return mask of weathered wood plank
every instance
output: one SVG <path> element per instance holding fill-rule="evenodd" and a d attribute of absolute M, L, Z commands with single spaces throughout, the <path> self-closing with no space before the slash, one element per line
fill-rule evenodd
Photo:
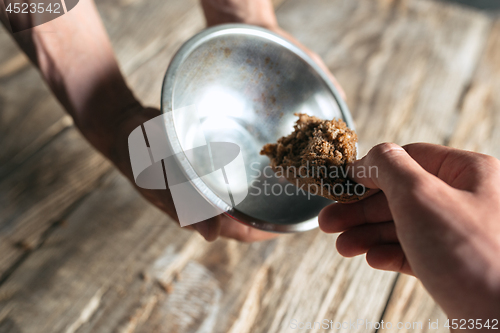
<path fill-rule="evenodd" d="M 165 47 L 178 28 L 185 29 L 185 16 L 194 12 L 200 12 L 197 0 L 185 0 L 149 1 L 145 0 L 127 1 L 106 0 L 97 3 L 98 9 L 102 17 L 121 66 L 124 73 L 128 76 L 136 71 L 143 64 Z M 165 68 L 157 69 L 156 72 L 164 74 Z M 201 22 L 200 29 L 203 25 L 203 17 L 199 16 Z M 160 91 L 161 87 L 149 88 Z"/>
<path fill-rule="evenodd" d="M 13 171 L 34 153 L 38 149 L 48 142 L 63 129 L 72 124 L 71 119 L 65 115 L 41 81 L 36 71 L 28 65 L 27 60 L 17 48 L 4 31 L 1 35 L 3 46 L 0 61 L 1 84 L 2 126 L 0 133 L 4 148 L 1 155 L 0 177 Z M 150 2 L 144 1 L 131 4 L 122 4 L 125 8 L 118 6 L 114 0 L 98 4 L 104 20 L 110 28 L 111 37 L 122 60 L 126 72 L 134 72 L 136 65 L 147 61 L 148 57 L 160 49 L 167 53 L 162 68 L 166 69 L 171 56 L 184 40 L 203 27 L 202 16 L 194 1 L 162 1 L 160 10 Z M 0 223 L 5 228 L 11 228 L 3 236 L 1 244 L 2 258 L 0 265 L 0 273 L 4 273 L 26 250 L 14 244 L 21 244 L 30 249 L 36 247 L 42 234 L 53 221 L 58 219 L 68 206 L 91 188 L 74 189 L 75 196 L 65 196 L 68 201 L 47 215 L 43 214 L 35 219 L 25 219 L 26 210 L 33 211 L 45 211 L 45 201 L 36 201 L 45 197 L 33 193 L 39 191 L 57 197 L 69 191 L 75 184 L 66 182 L 68 176 L 74 171 L 71 166 L 65 165 L 66 169 L 59 170 L 62 174 L 52 188 L 43 188 L 45 184 L 32 184 L 32 192 L 24 191 L 22 195 L 4 203 L 10 207 L 10 215 L 6 214 Z M 145 79 L 147 83 L 144 92 L 150 93 L 154 104 L 158 104 L 163 72 L 155 66 L 137 71 L 136 77 Z M 100 159 L 97 155 L 87 154 L 79 155 L 85 143 L 78 142 L 81 138 L 72 137 L 67 146 L 70 156 L 93 159 Z M 149 13 L 156 15 L 148 19 L 149 24 L 138 28 L 136 24 L 129 24 L 138 17 L 137 12 L 145 16 Z M 23 167 L 10 178 L 22 173 L 27 178 L 32 172 L 43 173 L 42 165 L 36 169 Z M 62 152 L 51 146 L 41 152 L 48 160 Z M 161 26 L 167 31 L 174 30 L 165 37 L 154 31 Z M 13 182 L 4 182 L 2 189 L 7 193 Z M 30 100 L 19 92 L 25 92 L 30 90 Z M 96 167 L 94 177 L 105 170 Z M 125 25 L 130 31 L 122 31 Z M 90 168 L 94 162 L 88 160 Z M 164 21 L 168 23 L 162 25 L 157 24 Z M 95 184 L 91 181 L 85 185 Z M 71 154 L 74 148 L 76 155 Z M 61 145 L 58 141 L 55 146 Z"/>
<path fill-rule="evenodd" d="M 208 332 L 223 332 L 288 331 L 286 319 L 272 315 L 276 305 L 283 316 L 288 316 L 286 309 L 295 304 L 297 320 L 306 320 L 320 308 L 328 309 L 331 299 L 338 299 L 341 308 L 353 300 L 345 295 L 357 294 L 358 282 L 373 284 L 372 274 L 356 277 L 353 284 L 345 280 L 344 270 L 353 273 L 363 264 L 361 259 L 347 261 L 331 250 L 335 237 L 314 232 L 287 236 L 275 241 L 255 244 L 245 244 L 224 240 L 209 244 L 196 235 L 179 228 L 160 212 L 145 202 L 121 176 L 111 175 L 103 187 L 96 191 L 67 218 L 64 226 L 56 229 L 47 239 L 41 248 L 31 255 L 0 289 L 2 297 L 0 307 L 5 309 L 0 319 L 0 333 L 4 327 L 15 327 L 22 332 L 34 331 L 105 332 L 116 330 L 127 332 L 151 332 L 159 329 L 170 332 L 195 332 L 202 329 Z M 374 293 L 366 297 L 365 312 L 370 312 L 372 301 L 383 306 L 384 298 Z M 336 293 L 325 294 L 325 286 L 328 290 L 331 282 Z M 306 316 L 301 312 L 309 306 L 314 306 Z M 369 318 L 375 319 L 378 313 L 370 313 Z M 261 321 L 261 317 L 275 322 Z"/>
<path fill-rule="evenodd" d="M 167 326 L 171 332 L 189 332 L 203 324 L 214 329 L 215 320 L 228 319 L 220 314 L 233 308 L 234 303 L 241 303 L 244 297 L 241 291 L 251 280 L 253 273 L 245 268 L 260 263 L 276 245 L 272 242 L 256 244 L 238 244 L 234 241 L 225 241 L 208 244 L 201 237 L 186 230 L 182 230 L 160 211 L 145 202 L 126 180 L 115 172 L 106 181 L 102 189 L 94 191 L 66 220 L 64 227 L 58 228 L 51 234 L 40 249 L 31 255 L 0 289 L 2 297 L 0 308 L 6 309 L 0 319 L 0 332 L 8 325 L 13 325 L 23 332 L 37 331 L 108 332 L 115 330 L 134 331 L 137 326 L 145 326 L 139 331 L 152 332 L 147 327 Z M 227 290 L 232 290 L 225 299 L 225 305 L 220 299 Z M 193 259 L 203 257 L 204 265 L 199 264 Z M 206 318 L 211 312 L 213 317 Z"/>
<path fill-rule="evenodd" d="M 175 53 L 185 41 L 204 28 L 205 21 L 201 7 L 196 6 L 181 17 L 180 21 L 171 32 L 165 28 L 165 35 L 158 34 L 153 31 L 147 31 L 156 35 L 159 42 L 155 42 L 140 52 L 144 54 L 144 57 L 131 61 L 124 68 L 129 75 L 128 80 L 134 91 L 141 99 L 145 103 L 152 106 L 160 107 L 161 88 L 166 70 L 172 58 Z M 272 0 L 273 4 L 275 8 L 280 8 L 286 0 Z"/>
<path fill-rule="evenodd" d="M 128 77 L 128 81 L 137 95 L 144 103 L 160 108 L 161 87 L 166 70 L 171 60 L 175 53 L 185 41 L 204 28 L 205 21 L 200 7 L 195 7 L 181 17 L 182 24 L 178 24 L 175 29 L 170 32 L 166 30 L 165 36 L 158 34 L 157 38 L 162 41 L 152 43 L 151 46 L 141 51 L 145 56 L 129 63 L 126 72 L 132 73 Z M 286 1 L 283 0 L 273 0 L 273 4 L 277 9 Z"/>
<path fill-rule="evenodd" d="M 33 76 L 38 75 L 33 68 L 29 67 L 25 70 L 31 73 L 26 75 L 17 75 L 0 91 L 0 103 L 2 103 L 2 114 L 7 117 L 12 116 L 10 121 L 2 122 L 3 127 L 0 131 L 0 139 L 2 143 L 2 152 L 0 156 L 0 179 L 5 178 L 44 145 L 49 142 L 59 133 L 73 124 L 72 118 L 64 114 L 61 107 L 39 80 L 33 80 Z M 30 98 L 25 98 L 24 93 L 30 94 Z"/>
<path fill-rule="evenodd" d="M 140 99 L 151 105 L 158 106 L 162 79 L 172 55 L 183 42 L 204 27 L 204 19 L 197 2 L 193 0 L 187 1 L 174 0 L 164 1 L 123 1 L 110 0 L 96 2 L 122 68 L 127 77 L 135 73 L 131 83 L 133 88 L 138 87 L 137 94 Z M 19 50 L 6 31 L 2 30 L 0 36 L 0 107 L 1 113 L 0 140 L 6 144 L 0 154 L 0 178 L 12 170 L 60 131 L 71 124 L 70 118 L 65 115 L 59 104 L 55 101 L 35 70 L 31 66 L 28 59 Z M 153 70 L 147 66 L 147 60 L 166 49 L 168 54 L 162 53 L 166 61 Z M 277 7 L 284 0 L 273 0 Z M 147 82 L 145 86 L 136 83 L 137 80 Z M 25 95 L 31 96 L 28 100 Z M 22 137 L 19 133 L 25 133 Z"/>
<path fill-rule="evenodd" d="M 0 154 L 0 177 L 10 175 L 0 186 L 6 194 L 16 189 L 12 179 L 27 183 L 23 178 L 37 177 L 42 178 L 46 166 L 47 178 L 52 176 L 51 163 L 37 166 L 25 164 L 33 160 L 35 152 L 53 139 L 59 132 L 72 124 L 71 118 L 65 114 L 42 82 L 36 70 L 30 66 L 20 68 L 18 57 L 23 57 L 19 51 L 4 53 L 10 57 L 0 69 L 3 73 L 7 73 L 4 82 L 0 76 L 0 105 L 1 109 L 0 138 L 3 148 Z M 52 187 L 47 187 L 45 183 L 30 183 L 31 189 L 18 194 L 14 197 L 4 196 L 3 206 L 9 207 L 9 213 L 4 214 L 0 220 L 0 229 L 9 230 L 0 243 L 3 255 L 0 261 L 0 276 L 24 253 L 22 249 L 12 247 L 14 243 L 28 239 L 30 249 L 38 244 L 43 233 L 70 205 L 91 189 L 92 178 L 108 169 L 92 166 L 97 161 L 102 161 L 101 157 L 90 149 L 83 139 L 72 129 L 73 134 L 67 143 L 58 142 L 43 150 L 43 158 L 49 161 L 60 161 L 58 154 L 66 155 L 79 160 L 74 166 L 69 163 L 52 165 L 60 173 L 60 177 L 53 180 Z M 175 19 L 182 19 L 185 11 L 194 11 L 199 14 L 198 10 L 193 8 L 195 2 L 173 0 L 160 2 L 165 12 L 164 17 L 156 16 L 157 24 L 166 18 L 172 22 L 167 28 L 173 30 L 166 41 L 161 34 L 155 34 L 143 28 L 136 29 L 128 34 L 129 39 L 138 39 L 142 44 L 136 47 L 148 48 L 147 45 L 161 42 L 167 45 L 164 49 L 171 53 L 175 50 L 167 43 L 178 35 L 185 39 L 189 37 L 184 33 L 187 22 L 174 27 L 178 23 Z M 75 172 L 74 168 L 88 167 L 93 172 L 89 182 L 83 186 L 84 190 L 77 188 L 73 189 L 74 195 L 65 196 L 65 193 L 72 191 L 71 186 L 79 186 L 74 182 L 67 182 Z M 131 8 L 127 8 L 122 12 L 126 19 L 118 25 L 118 18 L 111 13 L 104 15 L 104 21 L 112 23 L 119 27 L 127 23 L 126 17 L 131 18 L 138 6 L 144 10 L 154 11 L 149 2 L 143 1 Z M 146 61 L 145 55 L 135 54 L 135 50 L 118 43 L 118 50 L 124 59 L 125 64 L 140 61 Z M 47 210 L 45 199 L 49 195 L 55 198 L 62 196 L 69 201 L 61 205 L 60 209 L 52 206 Z M 51 214 L 41 214 L 36 218 L 25 219 L 26 210 L 37 212 L 49 211 Z M 163 73 L 156 68 L 141 71 L 142 78 Z M 155 97 L 159 96 L 161 84 L 157 84 L 156 89 L 148 88 L 157 92 Z M 166 10 L 174 3 L 178 4 L 172 7 L 176 12 Z M 103 4 L 104 8 L 111 7 L 111 1 Z M 111 32 L 122 38 L 118 29 Z M 5 32 L 0 38 L 8 37 Z M 12 45 L 6 45 L 12 50 Z M 28 93 L 31 98 L 25 98 Z"/>
<path fill-rule="evenodd" d="M 0 44 L 2 47 L 0 50 L 0 79 L 4 80 L 7 77 L 15 73 L 20 70 L 29 65 L 29 59 L 23 54 L 18 51 L 15 44 L 7 34 L 5 30 L 0 30 Z"/>
<path fill-rule="evenodd" d="M 100 176 L 111 167 L 108 162 L 83 140 L 75 128 L 70 128 L 41 150 L 32 156 L 21 166 L 0 183 L 0 244 L 0 277 L 24 253 L 38 247 L 44 232 L 55 222 L 61 219 L 65 211 L 76 201 L 91 190 L 97 183 Z"/>
<path fill-rule="evenodd" d="M 498 158 L 500 157 L 500 149 L 498 145 L 500 138 L 500 99 L 498 92 L 500 88 L 500 20 L 497 20 L 493 26 L 486 45 L 472 79 L 470 86 L 465 90 L 462 104 L 458 105 L 458 119 L 456 123 L 456 127 L 451 135 L 449 145 L 457 148 L 471 150 L 492 155 Z M 428 294 L 420 283 L 409 277 L 401 276 L 390 300 L 384 320 L 410 319 L 417 318 L 421 320 L 432 319 L 439 319 L 440 323 L 439 330 L 443 332 L 450 331 L 443 328 L 442 324 L 446 316 Z M 412 330 L 412 332 L 424 332 L 429 330 Z"/>
<path fill-rule="evenodd" d="M 287 16 L 281 19 L 282 25 L 323 57 L 326 63 L 346 90 L 348 104 L 352 111 L 360 136 L 360 152 L 364 154 L 373 145 L 386 141 L 393 141 L 402 144 L 418 141 L 441 143 L 451 132 L 456 117 L 455 112 L 461 93 L 468 83 L 485 41 L 490 20 L 484 15 L 448 4 L 429 1 L 412 1 L 408 0 L 392 1 L 379 0 L 365 3 L 358 1 L 332 1 L 322 0 L 310 5 L 313 9 L 293 10 L 293 2 L 285 4 L 282 9 L 289 8 Z"/>
<path fill-rule="evenodd" d="M 144 202 L 123 178 L 112 176 L 101 189 L 97 190 L 67 218 L 67 227 L 54 230 L 39 249 L 26 259 L 1 287 L 0 333 L 8 329 L 27 332 L 31 329 L 55 331 L 84 332 L 134 331 L 201 332 L 289 332 L 289 320 L 314 321 L 325 319 L 342 321 L 360 318 L 375 321 L 380 317 L 395 275 L 370 269 L 361 258 L 349 260 L 340 258 L 334 248 L 335 237 L 314 232 L 286 236 L 274 241 L 249 245 L 223 240 L 208 244 L 196 236 L 167 223 L 168 218 Z M 402 54 L 410 54 L 419 39 L 429 35 L 406 35 L 394 32 L 393 25 L 379 21 L 379 16 L 388 13 L 382 1 L 353 0 L 354 7 L 333 19 L 336 30 L 327 30 L 340 36 L 362 34 L 368 26 L 379 26 L 378 35 L 370 44 L 374 49 L 384 49 L 388 39 L 403 49 Z M 305 41 L 316 39 L 317 25 L 313 20 L 302 26 L 291 18 L 299 15 L 318 18 L 327 13 L 326 2 L 318 0 L 305 2 L 293 0 L 280 7 L 279 17 L 294 34 L 301 34 Z M 355 94 L 359 85 L 377 73 L 376 67 L 368 72 L 366 59 L 355 57 L 342 72 L 352 74 L 344 85 L 358 107 L 368 107 L 375 102 L 370 98 L 375 92 Z M 397 28 L 408 32 L 409 26 L 431 33 L 423 28 L 434 18 L 410 15 L 420 3 L 429 7 L 427 2 L 413 1 L 408 12 L 396 6 L 390 13 L 399 24 Z M 429 47 L 423 63 L 429 67 L 441 65 L 441 53 L 451 54 L 456 51 L 472 63 L 466 66 L 473 67 L 478 49 L 464 55 L 460 51 L 466 46 L 456 41 L 442 46 Z M 479 34 L 487 25 L 480 17 L 453 11 L 445 15 L 438 9 L 443 25 L 456 20 L 458 15 L 464 19 L 456 34 Z M 397 104 L 400 94 L 388 94 L 395 80 L 381 81 L 378 88 L 387 94 L 370 115 L 375 119 L 390 117 L 397 109 L 383 107 Z M 325 51 L 355 53 L 366 48 L 362 39 L 353 44 L 331 43 Z M 165 65 L 164 49 L 138 68 L 137 73 L 147 67 L 157 69 Z M 359 137 L 368 145 L 377 140 L 378 131 L 371 135 L 368 126 L 359 126 Z M 394 55 L 386 50 L 385 69 L 390 70 Z M 412 85 L 410 90 L 417 100 L 426 98 L 411 89 L 421 90 L 421 85 Z M 404 134 L 391 124 L 391 139 Z M 363 25 L 348 25 L 353 17 L 363 18 Z M 466 67 L 461 75 L 441 73 L 466 81 Z M 138 78 L 137 82 L 147 94 L 147 80 Z M 404 124 L 415 133 L 421 124 Z M 442 97 L 441 103 L 447 107 L 454 99 Z M 401 76 L 411 79 L 414 72 L 402 71 Z M 319 50 L 322 42 L 319 38 L 317 44 L 311 43 L 312 49 Z M 444 120 L 449 113 L 439 113 Z M 328 6 L 344 3 L 333 1 Z"/>
<path fill-rule="evenodd" d="M 4 30 L 0 36 L 1 51 L 0 56 L 0 141 L 4 144 L 0 154 L 0 179 L 14 169 L 38 149 L 48 142 L 60 131 L 72 124 L 71 120 L 64 112 L 45 86 L 38 74 Z M 142 64 L 164 47 L 175 34 L 177 27 L 183 28 L 183 17 L 193 10 L 198 12 L 196 0 L 145 1 L 121 2 L 109 0 L 96 2 L 119 60 L 126 77 L 131 74 Z M 154 90 L 158 101 L 161 84 L 152 89 L 149 85 L 149 91 Z M 167 67 L 151 72 L 161 76 Z M 141 75 L 147 77 L 151 74 L 144 71 Z M 200 30 L 202 25 L 196 25 Z M 166 36 L 160 32 L 165 31 Z"/>
<path fill-rule="evenodd" d="M 449 332 L 449 329 L 444 327 L 447 317 L 440 307 L 433 300 L 424 288 L 418 279 L 405 275 L 400 275 L 397 282 L 391 298 L 387 306 L 383 319 L 386 324 L 391 323 L 391 328 L 387 328 L 382 331 L 386 332 Z M 433 325 L 431 329 L 429 326 L 429 320 L 433 323 L 437 322 L 437 327 Z"/>
<path fill-rule="evenodd" d="M 487 45 L 471 83 L 463 98 L 463 102 L 460 109 L 456 129 L 450 138 L 449 145 L 458 148 L 471 150 L 495 156 L 496 158 L 500 158 L 500 147 L 498 143 L 500 142 L 500 80 L 500 20 L 497 19 L 490 34 Z"/>
<path fill-rule="evenodd" d="M 71 126 L 72 122 L 52 96 L 40 78 L 37 71 L 31 66 L 26 56 L 20 52 L 6 32 L 2 30 L 0 37 L 0 43 L 2 47 L 0 53 L 0 141 L 2 145 L 0 152 L 0 179 L 4 177 L 63 129 Z"/>
<path fill-rule="evenodd" d="M 128 77 L 128 81 L 134 91 L 141 99 L 145 104 L 160 108 L 161 89 L 165 73 L 172 58 L 175 53 L 183 43 L 204 27 L 204 20 L 201 8 L 196 7 L 192 10 L 182 17 L 182 24 L 180 24 L 171 32 L 166 32 L 164 36 L 157 36 L 163 41 L 158 50 L 149 54 L 147 60 L 140 63 L 136 62 L 134 66 L 137 66 Z"/>
<path fill-rule="evenodd" d="M 462 92 L 468 85 L 480 54 L 483 49 L 490 23 L 489 19 L 472 11 L 467 11 L 453 6 L 424 1 L 373 1 L 362 5 L 355 1 L 339 1 L 334 4 L 328 1 L 317 1 L 308 4 L 319 12 L 328 13 L 323 20 L 311 10 L 292 8 L 288 10 L 289 15 L 280 17 L 282 25 L 322 56 L 329 67 L 346 90 L 349 105 L 355 118 L 360 139 L 360 150 L 363 155 L 371 146 L 384 141 L 393 141 L 403 144 L 415 141 L 445 143 L 453 130 L 457 116 L 456 108 L 460 101 Z M 407 320 L 425 322 L 432 316 L 443 318 L 442 313 L 419 283 L 407 286 L 407 278 L 401 278 L 390 300 L 388 310 L 382 320 L 387 321 Z M 401 302 L 401 290 L 412 289 L 406 304 Z M 426 306 L 418 309 L 415 299 L 424 302 Z M 284 5 L 282 9 L 286 11 L 293 1 Z"/>
<path fill-rule="evenodd" d="M 297 247 L 294 242 L 289 242 L 280 252 L 276 251 L 273 258 L 267 262 L 267 266 L 260 268 L 269 270 L 267 280 L 254 282 L 254 286 L 263 285 L 257 295 L 249 292 L 248 299 L 254 298 L 259 301 L 252 305 L 257 308 L 257 315 L 249 319 L 243 308 L 234 326 L 246 332 L 291 332 L 294 324 L 312 322 L 322 322 L 325 318 L 334 322 L 354 321 L 358 318 L 363 318 L 373 322 L 379 318 L 385 303 L 394 275 L 390 273 L 377 271 L 368 268 L 363 258 L 347 259 L 341 257 L 334 248 L 336 237 L 332 235 L 326 235 L 316 231 L 315 237 L 304 248 Z M 352 330 L 358 332 L 366 332 L 364 328 Z M 298 256 L 294 257 L 289 249 L 293 249 Z M 358 301 L 363 294 L 363 302 Z"/>

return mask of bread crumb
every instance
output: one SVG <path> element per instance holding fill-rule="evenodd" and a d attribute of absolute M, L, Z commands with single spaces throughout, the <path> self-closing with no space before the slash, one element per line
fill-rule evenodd
<path fill-rule="evenodd" d="M 357 184 L 346 177 L 347 170 L 346 165 L 355 161 L 357 154 L 356 144 L 357 140 L 357 135 L 342 119 L 322 120 L 314 116 L 295 113 L 299 118 L 294 126 L 294 130 L 290 135 L 282 137 L 274 144 L 266 144 L 259 154 L 269 156 L 271 162 L 271 166 L 277 174 L 281 171 L 281 175 L 294 184 L 299 186 L 308 185 L 303 188 L 313 194 L 317 194 L 338 202 L 348 202 L 359 200 L 363 195 L 356 195 L 353 190 Z"/>

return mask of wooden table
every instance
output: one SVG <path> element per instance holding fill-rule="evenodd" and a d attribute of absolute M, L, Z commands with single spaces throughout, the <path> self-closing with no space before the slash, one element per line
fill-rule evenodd
<path fill-rule="evenodd" d="M 372 322 L 423 322 L 423 329 L 408 329 L 413 332 L 427 331 L 428 319 L 444 321 L 445 316 L 416 279 L 371 269 L 362 258 L 344 259 L 335 250 L 335 236 L 314 231 L 282 237 L 273 241 L 245 245 L 228 239 L 208 244 L 198 235 L 179 228 L 167 217 L 140 197 L 123 177 L 86 143 L 45 87 L 36 72 L 3 30 L 0 34 L 0 266 L 0 332 L 292 332 L 290 320 L 308 322 L 329 319 L 338 322 L 360 319 Z M 439 143 L 500 156 L 500 21 L 483 13 L 444 3 L 422 0 L 275 0 L 280 24 L 321 56 L 346 90 L 349 105 L 356 122 L 362 154 L 378 142 L 391 141 L 401 144 L 419 141 Z M 125 74 L 137 94 L 145 103 L 158 106 L 162 76 L 173 54 L 184 41 L 203 27 L 202 14 L 195 0 L 100 0 L 98 5 Z M 360 327 L 349 331 L 376 332 L 375 328 Z M 406 331 L 395 327 L 384 331 Z"/>

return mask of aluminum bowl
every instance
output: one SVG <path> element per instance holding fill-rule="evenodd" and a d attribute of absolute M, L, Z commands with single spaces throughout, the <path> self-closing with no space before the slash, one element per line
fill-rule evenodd
<path fill-rule="evenodd" d="M 232 24 L 209 28 L 197 34 L 185 43 L 171 61 L 164 80 L 162 92 L 162 111 L 165 115 L 167 137 L 174 152 L 184 152 L 196 146 L 201 132 L 206 142 L 230 142 L 238 145 L 244 161 L 243 172 L 232 186 L 232 198 L 238 197 L 237 190 L 247 194 L 241 202 L 224 199 L 219 194 L 220 186 L 206 179 L 197 178 L 197 174 L 206 174 L 213 163 L 202 156 L 188 156 L 177 154 L 177 162 L 182 170 L 192 181 L 194 187 L 206 200 L 232 218 L 246 225 L 272 232 L 295 232 L 309 230 L 318 227 L 317 216 L 321 209 L 333 201 L 296 191 L 291 195 L 292 190 L 280 193 L 275 184 L 283 186 L 283 179 L 279 179 L 269 172 L 269 161 L 267 157 L 259 155 L 262 146 L 290 133 L 297 118 L 294 113 L 305 113 L 324 119 L 341 118 L 353 129 L 353 121 L 346 105 L 324 71 L 306 54 L 291 42 L 268 30 L 248 25 Z"/>

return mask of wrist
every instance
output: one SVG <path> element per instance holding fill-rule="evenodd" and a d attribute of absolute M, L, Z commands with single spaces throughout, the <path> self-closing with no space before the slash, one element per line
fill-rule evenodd
<path fill-rule="evenodd" d="M 82 112 L 79 118 L 75 119 L 75 124 L 86 139 L 98 150 L 105 156 L 113 162 L 122 158 L 116 155 L 117 147 L 122 146 L 126 147 L 128 134 L 136 127 L 140 125 L 134 119 L 140 114 L 143 109 L 142 105 L 135 99 L 131 99 L 127 101 L 123 100 L 113 100 L 120 105 L 114 105 L 112 110 L 104 110 L 100 113 L 92 112 Z"/>
<path fill-rule="evenodd" d="M 162 114 L 158 109 L 150 108 L 144 108 L 140 103 L 136 102 L 123 109 L 119 117 L 116 118 L 114 122 L 110 123 L 105 127 L 101 126 L 102 130 L 98 130 L 87 131 L 85 135 L 89 141 L 111 161 L 128 178 L 133 179 L 130 158 L 128 142 L 128 138 L 131 132 L 149 120 Z"/>
<path fill-rule="evenodd" d="M 226 1 L 212 0 L 202 0 L 201 2 L 205 15 L 207 26 L 212 26 L 220 24 L 233 23 L 240 23 L 258 26 L 272 30 L 278 26 L 277 20 L 274 12 L 274 8 L 272 2 L 268 0 L 253 0 L 249 1 L 233 0 Z"/>

